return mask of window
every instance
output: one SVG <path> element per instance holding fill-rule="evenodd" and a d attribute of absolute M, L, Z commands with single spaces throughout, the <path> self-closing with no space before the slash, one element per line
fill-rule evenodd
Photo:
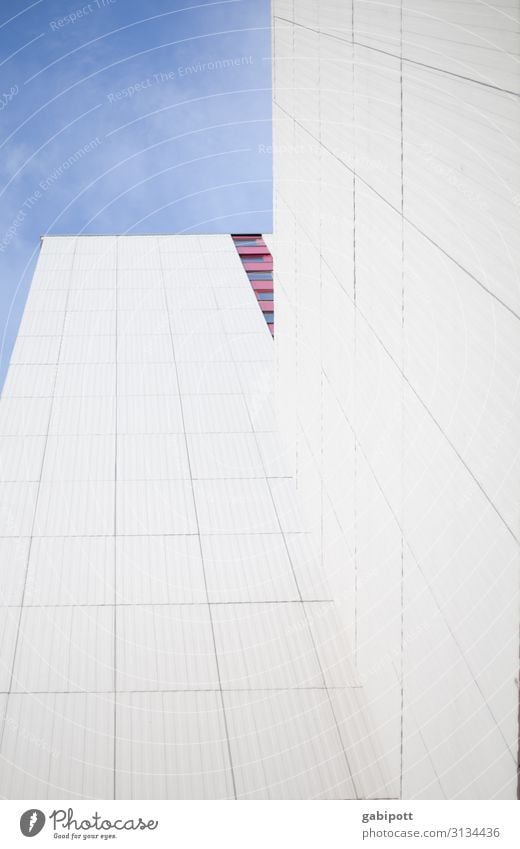
<path fill-rule="evenodd" d="M 248 276 L 251 281 L 260 280 L 273 280 L 272 272 L 254 272 L 248 272 Z"/>

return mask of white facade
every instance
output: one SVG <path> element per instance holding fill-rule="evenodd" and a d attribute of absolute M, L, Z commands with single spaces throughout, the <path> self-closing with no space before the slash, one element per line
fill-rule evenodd
<path fill-rule="evenodd" d="M 519 286 L 520 130 L 518 98 L 520 91 L 518 13 L 509 3 L 425 2 L 382 5 L 358 0 L 274 0 L 275 237 L 270 242 L 275 263 L 277 376 L 284 428 L 295 447 L 293 462 L 299 493 L 308 506 L 317 546 L 349 634 L 351 661 L 366 693 L 377 753 L 389 776 L 388 794 L 405 798 L 515 798 L 518 737 L 518 575 L 520 296 Z"/>
<path fill-rule="evenodd" d="M 341 615 L 313 557 L 309 531 L 298 514 L 293 483 L 276 433 L 272 402 L 273 341 L 230 236 L 44 238 L 0 404 L 0 637 L 2 645 L 0 669 L 0 796 L 7 798 L 352 798 L 385 793 L 384 777 L 373 765 L 360 688 L 344 659 Z"/>

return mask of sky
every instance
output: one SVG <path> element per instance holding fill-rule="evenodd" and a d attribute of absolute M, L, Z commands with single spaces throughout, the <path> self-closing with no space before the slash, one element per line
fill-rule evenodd
<path fill-rule="evenodd" d="M 269 0 L 221 0 L 207 3 L 194 0 L 155 0 L 145 3 L 134 0 L 3 0 L 0 9 L 0 327 L 0 387 L 3 382 L 43 234 L 272 232 L 272 213 L 270 13 Z"/>

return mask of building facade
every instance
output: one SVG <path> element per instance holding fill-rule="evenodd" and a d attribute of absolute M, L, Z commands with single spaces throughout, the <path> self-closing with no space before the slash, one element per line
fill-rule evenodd
<path fill-rule="evenodd" d="M 407 798 L 515 798 L 518 739 L 518 508 L 519 502 L 518 377 L 520 364 L 519 215 L 520 181 L 518 99 L 520 88 L 518 35 L 511 30 L 507 3 L 432 2 L 383 4 L 349 0 L 273 0 L 274 79 L 275 236 L 268 240 L 275 260 L 278 403 L 282 425 L 294 450 L 292 466 L 301 499 L 307 505 L 317 548 L 347 629 L 354 667 L 366 693 L 372 726 L 390 778 L 389 795 Z"/>
<path fill-rule="evenodd" d="M 13 799 L 144 798 L 361 798 L 387 792 L 365 726 L 362 689 L 349 668 L 341 618 L 321 573 L 276 426 L 273 404 L 273 338 L 231 236 L 45 237 L 0 402 L 0 635 L 2 646 L 0 669 L 0 796 Z"/>

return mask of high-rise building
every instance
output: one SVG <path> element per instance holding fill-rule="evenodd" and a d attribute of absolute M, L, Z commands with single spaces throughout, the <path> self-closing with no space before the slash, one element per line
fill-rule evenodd
<path fill-rule="evenodd" d="M 272 401 L 273 338 L 231 236 L 44 237 L 0 404 L 1 548 L 0 796 L 10 798 L 352 798 L 385 794 L 385 782 L 370 746 L 360 688 L 350 667 L 335 604 L 321 574 L 277 432 Z"/>
<path fill-rule="evenodd" d="M 280 423 L 294 449 L 292 467 L 302 499 L 308 503 L 318 549 L 348 632 L 356 670 L 364 686 L 377 750 L 385 756 L 390 796 L 433 798 L 515 798 L 518 755 L 518 548 L 519 526 L 518 376 L 520 371 L 518 214 L 520 193 L 518 37 L 512 34 L 508 4 L 433 2 L 380 4 L 355 0 L 273 0 L 275 235 L 269 241 L 276 268 L 276 348 Z"/>

